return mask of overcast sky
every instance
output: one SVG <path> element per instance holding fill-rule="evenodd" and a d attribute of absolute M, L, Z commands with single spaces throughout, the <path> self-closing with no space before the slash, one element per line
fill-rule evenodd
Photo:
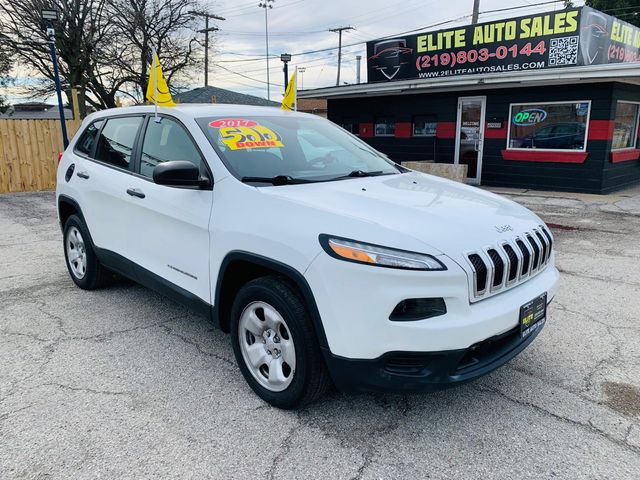
<path fill-rule="evenodd" d="M 289 53 L 295 54 L 337 46 L 338 35 L 329 31 L 332 27 L 353 26 L 355 30 L 344 32 L 341 82 L 356 83 L 356 55 L 363 55 L 362 81 L 366 81 L 365 41 L 423 27 L 427 31 L 431 25 L 449 20 L 453 21 L 436 29 L 469 23 L 474 0 L 276 0 L 268 13 L 270 55 Z M 210 50 L 211 59 L 209 84 L 250 94 L 266 97 L 265 24 L 264 9 L 257 7 L 261 0 L 203 0 L 210 12 L 225 17 L 225 21 L 215 22 L 220 29 L 215 35 L 214 45 Z M 306 89 L 336 84 L 337 49 L 326 52 L 294 56 L 290 67 L 303 66 L 307 69 L 298 83 Z M 550 0 L 481 0 L 480 12 L 520 6 L 525 8 L 502 12 L 480 14 L 480 22 L 563 8 L 563 2 L 546 3 Z M 279 59 L 270 59 L 271 99 L 278 101 L 282 99 L 283 83 L 282 64 Z M 203 81 L 203 74 L 193 77 L 193 86 L 200 86 Z M 579 5 L 585 3 L 580 0 L 573 3 Z M 11 101 L 20 100 L 12 96 Z"/>
<path fill-rule="evenodd" d="M 268 13 L 270 54 L 299 53 L 337 46 L 338 35 L 328 29 L 351 25 L 356 29 L 343 33 L 343 46 L 423 27 L 428 30 L 431 25 L 449 20 L 453 22 L 434 29 L 469 23 L 474 0 L 276 0 Z M 261 0 L 209 0 L 209 10 L 227 19 L 216 23 L 220 30 L 216 35 L 216 43 L 211 55 L 219 66 L 211 66 L 209 83 L 213 85 L 265 97 L 267 93 L 266 83 L 266 62 L 262 60 L 248 61 L 265 55 L 265 25 L 264 10 L 256 6 Z M 304 89 L 335 85 L 337 69 L 337 49 L 322 53 L 294 56 L 290 66 L 303 66 L 307 69 L 301 77 Z M 548 0 L 481 0 L 480 12 L 520 6 L 525 8 L 502 12 L 481 14 L 480 21 L 524 15 L 530 13 L 563 8 L 563 1 L 548 4 Z M 356 83 L 356 55 L 363 55 L 362 81 L 366 81 L 366 59 L 364 43 L 343 48 L 341 82 Z M 282 62 L 272 58 L 270 65 L 271 98 L 278 101 L 282 98 L 283 84 Z M 229 70 L 245 75 L 245 77 L 230 72 Z M 579 6 L 583 1 L 573 2 Z M 201 76 L 195 82 L 203 81 Z"/>

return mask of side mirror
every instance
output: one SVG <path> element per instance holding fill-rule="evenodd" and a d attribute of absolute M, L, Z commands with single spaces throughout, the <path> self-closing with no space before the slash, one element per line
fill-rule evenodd
<path fill-rule="evenodd" d="M 209 179 L 200 177 L 200 171 L 198 167 L 189 161 L 178 160 L 180 161 L 170 161 L 161 163 L 156 166 L 153 171 L 153 179 L 156 184 L 171 186 L 198 187 L 208 187 L 211 183 Z"/>

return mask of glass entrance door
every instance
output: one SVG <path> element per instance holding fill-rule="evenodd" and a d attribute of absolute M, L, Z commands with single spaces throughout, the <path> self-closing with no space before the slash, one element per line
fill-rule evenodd
<path fill-rule="evenodd" d="M 467 179 L 467 183 L 479 185 L 481 180 L 482 156 L 484 136 L 486 97 L 460 97 L 458 101 L 458 108 L 455 157 L 455 164 L 468 164 Z"/>

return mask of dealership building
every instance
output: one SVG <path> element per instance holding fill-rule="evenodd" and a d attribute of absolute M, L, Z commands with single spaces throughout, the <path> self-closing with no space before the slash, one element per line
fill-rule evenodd
<path fill-rule="evenodd" d="M 599 193 L 613 192 L 640 181 L 640 156 L 638 122 L 640 112 L 640 29 L 589 7 L 581 7 L 442 30 L 377 40 L 367 44 L 368 83 L 301 91 L 298 98 L 326 99 L 328 118 L 352 132 L 396 162 L 426 161 L 468 164 L 468 183 L 482 185 Z"/>

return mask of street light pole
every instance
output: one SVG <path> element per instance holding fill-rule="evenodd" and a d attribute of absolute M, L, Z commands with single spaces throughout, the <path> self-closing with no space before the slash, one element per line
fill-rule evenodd
<path fill-rule="evenodd" d="M 304 79 L 304 72 L 306 71 L 306 67 L 298 67 L 298 69 L 297 70 L 300 75 L 300 90 L 303 90 L 304 88 L 303 77 Z"/>
<path fill-rule="evenodd" d="M 292 56 L 289 54 L 281 54 L 280 58 L 284 65 L 283 69 L 284 75 L 284 85 L 285 93 L 288 86 L 289 81 L 288 68 L 288 64 L 291 60 Z"/>
<path fill-rule="evenodd" d="M 209 32 L 212 32 L 220 30 L 216 27 L 209 27 L 209 19 L 225 20 L 225 18 L 215 15 L 204 12 L 198 11 L 190 11 L 191 15 L 201 16 L 205 18 L 205 30 L 198 30 L 198 33 L 205 33 L 205 39 L 204 78 L 204 86 L 207 87 L 208 85 L 209 61 Z"/>
<path fill-rule="evenodd" d="M 42 22 L 45 27 L 53 66 L 54 79 L 58 104 L 59 113 L 61 125 L 61 130 L 64 148 L 66 149 L 69 143 L 66 125 L 66 122 L 62 100 L 61 86 L 55 44 L 55 33 L 54 24 L 58 19 L 58 11 L 50 9 L 42 9 L 41 14 Z"/>
<path fill-rule="evenodd" d="M 258 4 L 259 8 L 263 8 L 265 13 L 265 33 L 266 53 L 267 75 L 267 97 L 270 101 L 270 84 L 269 61 L 269 53 L 268 30 L 268 16 L 267 11 L 273 8 L 273 4 L 275 3 L 275 0 L 265 0 Z"/>

